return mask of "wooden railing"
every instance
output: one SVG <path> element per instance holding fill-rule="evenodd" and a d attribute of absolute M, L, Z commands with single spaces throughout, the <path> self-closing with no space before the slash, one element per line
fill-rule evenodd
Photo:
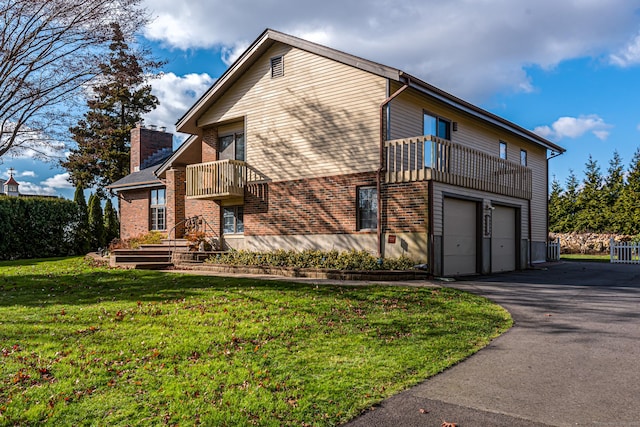
<path fill-rule="evenodd" d="M 488 154 L 484 152 L 432 136 L 421 136 L 419 137 L 395 140 L 385 142 L 385 152 L 386 182 L 393 183 L 432 180 L 468 188 L 500 194 L 525 199 L 531 199 L 532 189 L 532 174 L 530 168 Z"/>
<path fill-rule="evenodd" d="M 220 199 L 244 196 L 244 190 L 247 180 L 247 170 L 245 162 L 234 160 L 223 160 L 197 164 L 187 166 L 186 171 L 186 196 L 189 198 L 197 198 Z"/>

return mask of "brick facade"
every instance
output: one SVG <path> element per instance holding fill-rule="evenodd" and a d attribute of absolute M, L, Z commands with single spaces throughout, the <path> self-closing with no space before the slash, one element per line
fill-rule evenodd
<path fill-rule="evenodd" d="M 179 224 L 171 235 L 171 238 L 179 238 L 184 236 L 184 224 L 181 224 L 185 218 L 186 174 L 186 167 L 175 167 L 170 169 L 166 173 L 166 220 L 168 233 L 176 224 Z"/>
<path fill-rule="evenodd" d="M 150 189 L 146 189 L 130 190 L 122 193 L 121 197 L 119 197 L 119 210 L 121 219 L 120 236 L 121 239 L 127 239 L 141 235 L 149 232 L 149 213 Z"/>
<path fill-rule="evenodd" d="M 218 160 L 218 137 L 217 128 L 207 128 L 203 130 L 202 143 L 202 163 L 207 162 L 214 161 Z"/>

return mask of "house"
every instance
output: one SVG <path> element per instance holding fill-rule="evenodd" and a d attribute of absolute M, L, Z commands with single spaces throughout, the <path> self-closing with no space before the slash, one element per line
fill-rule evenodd
<path fill-rule="evenodd" d="M 0 193 L 9 196 L 16 197 L 21 195 L 19 192 L 19 184 L 13 176 L 13 168 L 10 168 L 9 171 L 10 175 L 9 179 L 5 181 L 0 179 Z"/>
<path fill-rule="evenodd" d="M 279 32 L 266 29 L 177 123 L 177 130 L 192 135 L 169 157 L 150 172 L 132 170 L 129 188 L 118 182 L 111 188 L 119 193 L 123 238 L 151 229 L 173 230 L 171 235 L 180 236 L 184 219 L 200 214 L 215 232 L 225 248 L 259 250 L 316 248 L 330 250 L 363 249 L 382 257 L 408 256 L 427 265 L 435 276 L 498 272 L 523 268 L 546 258 L 548 169 L 549 154 L 565 152 L 563 148 L 515 124 L 445 92 L 405 72 Z M 163 222 L 155 218 L 163 208 Z"/>

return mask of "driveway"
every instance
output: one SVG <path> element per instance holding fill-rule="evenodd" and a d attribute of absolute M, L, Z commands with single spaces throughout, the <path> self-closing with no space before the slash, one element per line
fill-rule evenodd
<path fill-rule="evenodd" d="M 483 426 L 640 426 L 640 266 L 566 262 L 551 265 L 545 270 L 532 270 L 448 283 L 444 285 L 486 296 L 509 310 L 515 322 L 513 328 L 474 356 L 417 386 L 391 398 L 347 425 L 351 427 L 362 426 L 439 426 L 444 422 L 457 423 L 459 427 Z"/>

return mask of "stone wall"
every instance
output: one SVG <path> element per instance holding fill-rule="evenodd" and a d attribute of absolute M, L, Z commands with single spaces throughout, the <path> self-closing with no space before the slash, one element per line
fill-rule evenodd
<path fill-rule="evenodd" d="M 566 254 L 604 254 L 609 253 L 610 247 L 610 241 L 612 237 L 616 241 L 630 241 L 637 236 L 613 234 L 581 233 L 550 233 L 549 237 L 551 242 L 560 237 L 561 253 Z"/>

